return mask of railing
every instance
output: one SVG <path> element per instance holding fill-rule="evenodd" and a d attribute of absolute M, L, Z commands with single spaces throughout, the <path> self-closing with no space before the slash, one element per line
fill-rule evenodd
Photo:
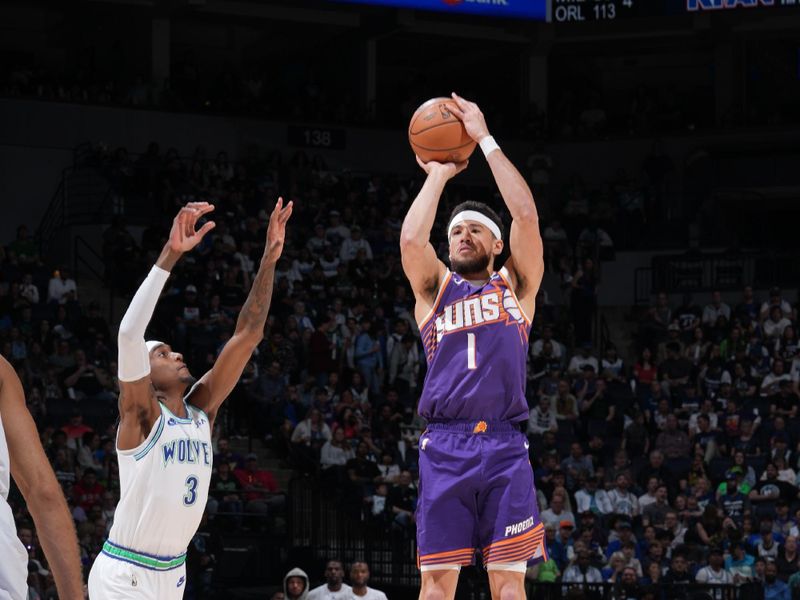
<path fill-rule="evenodd" d="M 35 238 L 38 244 L 40 255 L 45 256 L 48 252 L 53 241 L 54 235 L 59 228 L 63 227 L 65 220 L 66 194 L 66 181 L 67 175 L 71 170 L 71 166 L 62 170 L 61 176 L 56 190 L 53 195 L 35 233 Z"/>
<path fill-rule="evenodd" d="M 598 327 L 599 329 L 599 334 L 598 338 L 599 340 L 598 348 L 601 356 L 604 356 L 607 348 L 610 343 L 613 343 L 609 326 L 605 315 L 600 315 Z"/>
<path fill-rule="evenodd" d="M 72 254 L 73 262 L 73 271 L 76 281 L 80 282 L 80 269 L 82 267 L 89 271 L 98 281 L 105 283 L 106 279 L 104 271 L 105 269 L 105 262 L 102 256 L 80 235 L 76 235 L 73 241 L 73 250 Z M 108 293 L 107 318 L 109 322 L 113 322 L 114 310 L 114 295 L 113 290 L 110 286 L 106 285 Z M 94 264 L 103 265 L 98 268 Z"/>
<path fill-rule="evenodd" d="M 775 285 L 794 288 L 800 280 L 800 266 L 796 254 L 788 252 L 775 252 L 723 253 L 690 253 L 679 255 L 657 256 L 652 259 L 652 267 L 636 269 L 634 275 L 634 304 L 648 304 L 652 294 L 659 290 L 665 290 L 671 293 L 741 290 L 746 284 L 759 288 L 768 288 Z"/>
<path fill-rule="evenodd" d="M 658 583 L 650 586 L 637 584 L 632 588 L 627 588 L 611 583 L 584 584 L 580 583 L 537 583 L 529 582 L 526 587 L 527 598 L 538 600 L 562 600 L 566 597 L 582 598 L 586 600 L 624 600 L 628 598 L 641 598 L 645 596 L 644 591 L 652 592 L 654 600 L 668 600 L 672 599 L 689 600 L 763 600 L 764 594 L 763 585 L 756 583 L 749 583 L 737 585 L 681 584 Z"/>
<path fill-rule="evenodd" d="M 290 481 L 289 494 L 290 501 L 289 518 L 290 545 L 294 548 L 304 548 L 314 555 L 315 560 L 324 561 L 335 557 L 349 564 L 356 560 L 366 561 L 370 565 L 371 581 L 376 585 L 381 584 L 418 589 L 420 578 L 416 563 L 416 544 L 414 536 L 405 531 L 393 531 L 391 527 L 359 521 L 343 513 L 331 498 L 331 490 L 323 488 L 315 478 L 303 477 Z"/>
<path fill-rule="evenodd" d="M 650 267 L 641 267 L 634 270 L 634 305 L 650 304 L 651 296 L 653 292 L 653 269 Z"/>

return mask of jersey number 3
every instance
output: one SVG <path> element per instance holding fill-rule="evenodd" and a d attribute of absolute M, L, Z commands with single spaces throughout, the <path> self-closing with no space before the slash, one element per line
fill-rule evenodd
<path fill-rule="evenodd" d="M 467 353 L 468 369 L 473 370 L 477 368 L 476 361 L 476 333 L 467 333 Z"/>
<path fill-rule="evenodd" d="M 197 498 L 197 494 L 196 489 L 198 485 L 198 479 L 195 475 L 190 475 L 186 480 L 185 484 L 187 488 L 187 492 L 183 498 L 183 502 L 185 506 L 192 506 L 195 502 Z"/>

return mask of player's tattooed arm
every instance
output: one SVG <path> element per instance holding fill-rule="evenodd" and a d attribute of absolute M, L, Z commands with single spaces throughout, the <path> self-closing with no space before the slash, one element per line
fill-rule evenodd
<path fill-rule="evenodd" d="M 279 198 L 270 219 L 267 235 L 267 242 L 259 268 L 248 296 L 238 318 L 234 335 L 250 335 L 256 337 L 260 341 L 267 318 L 272 296 L 276 264 L 282 253 L 285 237 L 285 226 L 291 214 L 294 203 L 290 202 L 284 207 L 282 198 Z"/>
<path fill-rule="evenodd" d="M 211 370 L 201 378 L 192 394 L 192 402 L 207 413 L 211 420 L 215 419 L 216 411 L 237 383 L 253 352 L 263 338 L 263 333 L 271 301 L 276 264 L 281 255 L 285 239 L 286 224 L 292 212 L 293 205 L 291 201 L 284 206 L 280 197 L 270 217 L 264 254 L 261 260 L 260 266 L 248 296 L 238 318 L 233 336 L 225 345 Z"/>

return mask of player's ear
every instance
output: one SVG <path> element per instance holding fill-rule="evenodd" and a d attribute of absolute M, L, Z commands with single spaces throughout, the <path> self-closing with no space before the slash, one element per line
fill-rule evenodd
<path fill-rule="evenodd" d="M 504 247 L 504 243 L 502 239 L 495 239 L 493 243 L 492 255 L 497 256 L 501 254 Z"/>

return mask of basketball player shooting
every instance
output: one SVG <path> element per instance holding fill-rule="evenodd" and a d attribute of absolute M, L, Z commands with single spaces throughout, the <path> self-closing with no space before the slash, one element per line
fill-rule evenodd
<path fill-rule="evenodd" d="M 418 410 L 430 423 L 420 440 L 420 495 L 416 514 L 419 563 L 422 575 L 421 600 L 454 599 L 460 567 L 473 563 L 476 550 L 480 551 L 489 576 L 493 600 L 523 599 L 526 565 L 546 558 L 543 527 L 539 519 L 527 441 L 519 425 L 529 417 L 525 393 L 527 348 L 536 295 L 544 272 L 543 251 L 536 208 L 528 184 L 494 141 L 478 106 L 453 93 L 453 112 L 463 123 L 468 135 L 481 146 L 500 192 L 513 220 L 510 229 L 510 257 L 503 268 L 495 271 L 495 263 L 504 246 L 502 219 L 485 203 L 469 201 L 456 206 L 448 222 L 449 269 L 437 257 L 429 238 L 445 184 L 468 165 L 417 161 L 428 176 L 403 223 L 401 235 L 402 263 L 416 298 L 415 313 L 425 347 L 428 369 Z"/>
<path fill-rule="evenodd" d="M 264 254 L 249 294 L 236 323 L 235 332 L 223 348 L 211 370 L 195 381 L 180 354 L 162 341 L 145 341 L 144 335 L 158 299 L 173 267 L 183 254 L 194 248 L 215 225 L 210 221 L 196 229 L 199 220 L 215 208 L 206 202 L 188 203 L 174 219 L 169 239 L 153 268 L 139 288 L 121 322 L 118 336 L 120 395 L 119 399 L 120 421 L 117 435 L 121 496 L 109 536 L 89 575 L 89 592 L 92 600 L 141 598 L 181 599 L 185 588 L 186 549 L 199 524 L 206 505 L 212 468 L 211 432 L 219 408 L 236 383 L 262 336 L 271 298 L 276 263 L 282 252 L 286 224 L 293 210 L 291 201 L 285 206 L 280 198 L 270 217 Z"/>

